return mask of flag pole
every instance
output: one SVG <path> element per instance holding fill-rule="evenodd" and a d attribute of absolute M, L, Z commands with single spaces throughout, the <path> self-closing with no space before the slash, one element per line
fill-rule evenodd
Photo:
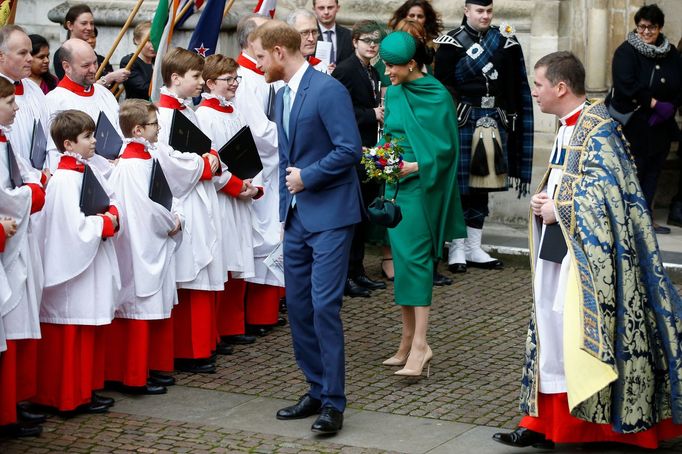
<path fill-rule="evenodd" d="M 124 35 L 127 31 L 131 24 L 135 16 L 139 10 L 144 0 L 138 0 L 132 11 L 130 13 L 125 23 L 121 29 L 113 44 L 98 70 L 95 77 L 95 81 L 99 79 L 101 75 L 117 47 Z"/>
<path fill-rule="evenodd" d="M 124 69 L 130 70 L 144 47 L 150 39 L 151 28 L 144 38 L 138 45 L 138 47 L 128 63 Z M 173 27 L 177 25 L 180 19 L 189 9 L 193 5 L 195 0 L 189 0 L 183 7 L 177 15 L 176 15 Z M 111 87 L 111 91 L 114 92 L 117 99 L 120 97 L 124 90 L 123 86 L 119 87 L 118 81 Z"/>
<path fill-rule="evenodd" d="M 223 15 L 223 18 L 225 18 L 233 5 L 235 1 L 236 0 L 229 0 L 229 1 L 225 7 Z"/>

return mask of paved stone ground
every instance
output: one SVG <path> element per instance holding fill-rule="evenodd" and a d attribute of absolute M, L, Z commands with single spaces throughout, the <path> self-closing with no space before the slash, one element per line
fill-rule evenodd
<path fill-rule="evenodd" d="M 530 274 L 527 269 L 510 267 L 500 271 L 470 270 L 467 274 L 455 276 L 454 286 L 435 288 L 429 340 L 434 353 L 430 377 L 417 380 L 392 376 L 393 369 L 381 365 L 381 361 L 393 354 L 399 342 L 400 330 L 399 308 L 393 304 L 392 286 L 368 299 L 346 299 L 343 312 L 346 335 L 347 393 L 350 408 L 391 414 L 430 418 L 482 426 L 513 428 L 520 417 L 517 408 L 524 341 L 531 302 Z M 256 426 L 252 432 L 114 412 L 109 414 L 81 416 L 68 420 L 52 417 L 45 426 L 45 433 L 38 439 L 0 441 L 0 452 L 261 452 L 356 452 L 361 453 L 378 451 L 335 444 L 332 439 L 303 439 L 258 433 Z M 218 358 L 218 373 L 210 375 L 177 374 L 178 386 L 220 391 L 246 395 L 294 400 L 308 389 L 294 362 L 289 330 L 285 327 L 277 329 L 251 346 L 239 346 L 234 355 Z M 370 256 L 367 267 L 370 275 L 378 275 L 379 259 Z M 682 452 L 681 442 L 664 445 L 674 452 Z"/>

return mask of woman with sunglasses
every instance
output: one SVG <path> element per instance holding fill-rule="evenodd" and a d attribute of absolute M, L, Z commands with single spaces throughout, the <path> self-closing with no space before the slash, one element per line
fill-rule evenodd
<path fill-rule="evenodd" d="M 653 205 L 658 179 L 667 156 L 672 142 L 679 132 L 674 118 L 676 110 L 682 103 L 682 59 L 675 48 L 662 33 L 665 17 L 661 9 L 656 4 L 642 6 L 634 16 L 636 28 L 628 34 L 626 41 L 616 49 L 612 65 L 613 89 L 607 101 L 611 109 L 626 115 L 632 113 L 628 121 L 624 121 L 624 134 L 630 143 L 631 151 L 637 167 L 638 178 L 649 208 L 653 215 Z M 670 233 L 670 228 L 654 224 L 656 233 L 662 234 Z"/>

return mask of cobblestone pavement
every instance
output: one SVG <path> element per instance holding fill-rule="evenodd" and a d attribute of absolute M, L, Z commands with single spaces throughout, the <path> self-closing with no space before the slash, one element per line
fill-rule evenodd
<path fill-rule="evenodd" d="M 518 418 L 517 406 L 524 345 L 531 300 L 528 270 L 509 268 L 501 271 L 472 270 L 464 275 L 456 275 L 454 285 L 435 288 L 428 339 L 434 353 L 430 377 L 419 380 L 401 378 L 393 375 L 395 369 L 382 366 L 381 362 L 396 352 L 400 338 L 400 311 L 393 303 L 392 284 L 386 290 L 373 292 L 373 298 L 345 299 L 342 313 L 346 338 L 347 376 L 346 382 L 349 407 L 402 415 L 421 416 L 459 422 L 500 427 L 513 427 Z M 281 327 L 250 346 L 236 348 L 235 355 L 219 358 L 218 374 L 212 375 L 178 374 L 178 384 L 245 394 L 294 399 L 306 392 L 307 386 L 294 361 L 289 330 Z M 370 275 L 379 268 L 379 261 L 367 261 Z"/>
<path fill-rule="evenodd" d="M 76 453 L 141 453 L 152 454 L 175 453 L 247 453 L 308 454 L 324 453 L 361 454 L 383 453 L 384 451 L 344 446 L 324 441 L 294 439 L 294 438 L 220 428 L 203 425 L 123 414 L 113 412 L 103 415 L 83 415 L 67 420 L 56 417 L 50 418 L 41 437 L 0 442 L 0 451 L 4 454 L 44 454 L 61 452 Z"/>
<path fill-rule="evenodd" d="M 393 369 L 381 365 L 381 361 L 395 353 L 400 337 L 400 312 L 393 303 L 392 284 L 386 290 L 373 292 L 372 298 L 346 299 L 342 313 L 346 336 L 347 378 L 347 395 L 349 408 L 496 427 L 514 428 L 519 418 L 517 406 L 524 343 L 531 303 L 530 273 L 528 269 L 510 267 L 499 271 L 470 270 L 466 274 L 454 276 L 454 285 L 434 289 L 429 341 L 434 353 L 430 377 L 417 380 L 392 376 Z M 107 415 L 81 416 L 68 421 L 55 417 L 50 419 L 41 438 L 0 443 L 0 451 L 41 453 L 55 451 L 84 452 L 233 452 L 380 452 L 334 444 L 323 439 L 305 440 L 124 414 L 113 412 Z M 176 374 L 178 385 L 256 396 L 294 400 L 307 391 L 307 385 L 295 364 L 288 327 L 281 327 L 249 346 L 238 346 L 232 356 L 219 357 L 217 374 L 206 375 Z M 367 268 L 370 276 L 377 277 L 379 268 L 378 257 L 368 257 Z M 681 442 L 664 446 L 682 453 Z"/>

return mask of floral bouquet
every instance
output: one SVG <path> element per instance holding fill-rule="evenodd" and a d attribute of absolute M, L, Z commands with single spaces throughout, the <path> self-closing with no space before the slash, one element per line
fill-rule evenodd
<path fill-rule="evenodd" d="M 363 147 L 363 155 L 361 161 L 365 168 L 369 180 L 383 180 L 387 182 L 396 182 L 399 177 L 400 170 L 403 166 L 403 159 L 402 155 L 403 149 L 398 143 L 403 139 L 396 139 L 389 136 L 384 136 L 385 143 L 371 148 Z"/>

